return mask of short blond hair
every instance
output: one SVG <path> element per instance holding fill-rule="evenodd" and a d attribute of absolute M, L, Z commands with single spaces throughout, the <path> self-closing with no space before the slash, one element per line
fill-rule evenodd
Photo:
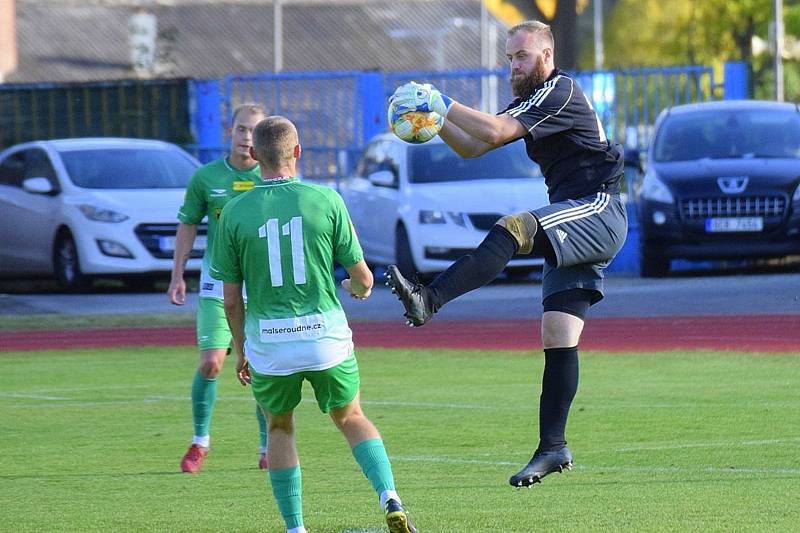
<path fill-rule="evenodd" d="M 299 143 L 298 133 L 293 123 L 285 117 L 279 116 L 269 116 L 258 123 L 253 130 L 253 146 L 259 162 L 271 168 L 278 167 L 294 158 L 294 149 Z"/>
<path fill-rule="evenodd" d="M 539 44 L 542 49 L 547 48 L 554 49 L 554 38 L 550 26 L 539 21 L 533 20 L 527 20 L 516 25 L 509 29 L 507 33 L 508 37 L 512 37 L 520 31 L 524 31 L 535 35 Z"/>
<path fill-rule="evenodd" d="M 245 103 L 236 107 L 233 112 L 231 119 L 231 127 L 235 124 L 237 119 L 239 115 L 243 113 L 251 115 L 260 115 L 266 117 L 267 113 L 262 105 L 255 103 Z"/>

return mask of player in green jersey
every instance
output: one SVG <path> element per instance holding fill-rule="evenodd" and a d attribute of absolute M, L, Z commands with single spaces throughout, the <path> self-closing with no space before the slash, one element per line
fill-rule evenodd
<path fill-rule="evenodd" d="M 301 400 L 302 381 L 311 382 L 320 411 L 327 413 L 346 438 L 356 460 L 377 493 L 390 531 L 397 533 L 415 532 L 395 488 L 392 469 L 379 432 L 361 410 L 359 397 L 360 379 L 350 329 L 336 291 L 333 262 L 343 265 L 350 277 L 341 284 L 356 299 L 366 299 L 371 293 L 374 278 L 366 263 L 345 205 L 336 190 L 301 181 L 294 177 L 301 149 L 295 127 L 287 118 L 274 116 L 261 121 L 254 130 L 252 155 L 259 163 L 262 181 L 250 192 L 235 199 L 224 207 L 212 253 L 211 275 L 224 282 L 225 309 L 237 358 L 237 375 L 242 385 L 251 384 L 254 396 L 269 417 L 269 474 L 272 490 L 289 533 L 305 533 L 302 514 L 300 465 L 295 445 L 294 410 Z M 247 294 L 246 311 L 242 294 L 243 284 Z"/>
<path fill-rule="evenodd" d="M 198 169 L 190 180 L 183 204 L 178 214 L 179 221 L 174 252 L 174 261 L 168 295 L 171 304 L 184 305 L 186 288 L 183 274 L 197 234 L 197 226 L 206 216 L 208 221 L 207 246 L 202 265 L 196 325 L 200 360 L 191 389 L 194 436 L 189 449 L 181 460 L 182 472 L 197 473 L 201 469 L 210 445 L 209 429 L 216 397 L 217 379 L 231 344 L 231 334 L 224 316 L 222 284 L 209 276 L 208 272 L 210 251 L 214 241 L 219 217 L 223 207 L 231 199 L 251 189 L 259 179 L 258 163 L 250 156 L 253 127 L 266 116 L 262 106 L 245 103 L 234 111 L 231 128 L 227 131 L 231 141 L 230 152 L 227 156 L 209 163 Z M 260 430 L 260 445 L 259 468 L 268 468 L 266 419 L 260 408 L 255 406 Z"/>

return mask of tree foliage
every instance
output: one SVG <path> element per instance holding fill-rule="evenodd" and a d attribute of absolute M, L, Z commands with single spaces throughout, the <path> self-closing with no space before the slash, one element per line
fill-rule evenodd
<path fill-rule="evenodd" d="M 774 0 L 618 0 L 606 25 L 605 56 L 607 68 L 621 68 L 696 64 L 713 66 L 721 73 L 722 65 L 728 61 L 743 61 L 750 65 L 752 76 L 751 91 L 755 97 L 768 98 L 774 96 L 774 58 L 769 52 L 753 57 L 753 36 L 769 41 L 770 25 L 774 20 Z M 800 68 L 797 57 L 784 60 L 786 92 L 787 99 L 800 99 Z M 800 36 L 800 0 L 783 0 L 785 35 Z"/>

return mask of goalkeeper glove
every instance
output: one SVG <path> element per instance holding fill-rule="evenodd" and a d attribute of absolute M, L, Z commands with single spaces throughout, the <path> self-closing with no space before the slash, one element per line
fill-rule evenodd
<path fill-rule="evenodd" d="M 421 112 L 436 112 L 444 118 L 455 101 L 449 97 L 443 94 L 430 84 L 420 84 L 412 81 L 397 88 L 393 95 L 389 98 L 389 103 L 395 107 L 398 114 L 414 111 Z"/>

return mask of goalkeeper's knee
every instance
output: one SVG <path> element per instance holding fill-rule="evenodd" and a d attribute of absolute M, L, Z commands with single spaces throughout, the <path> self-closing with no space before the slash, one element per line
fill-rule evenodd
<path fill-rule="evenodd" d="M 503 216 L 496 224 L 505 228 L 514 238 L 518 245 L 518 249 L 517 253 L 521 255 L 527 255 L 533 251 L 534 237 L 537 233 L 539 224 L 534 216 L 529 212 L 523 212 L 515 214 Z"/>

